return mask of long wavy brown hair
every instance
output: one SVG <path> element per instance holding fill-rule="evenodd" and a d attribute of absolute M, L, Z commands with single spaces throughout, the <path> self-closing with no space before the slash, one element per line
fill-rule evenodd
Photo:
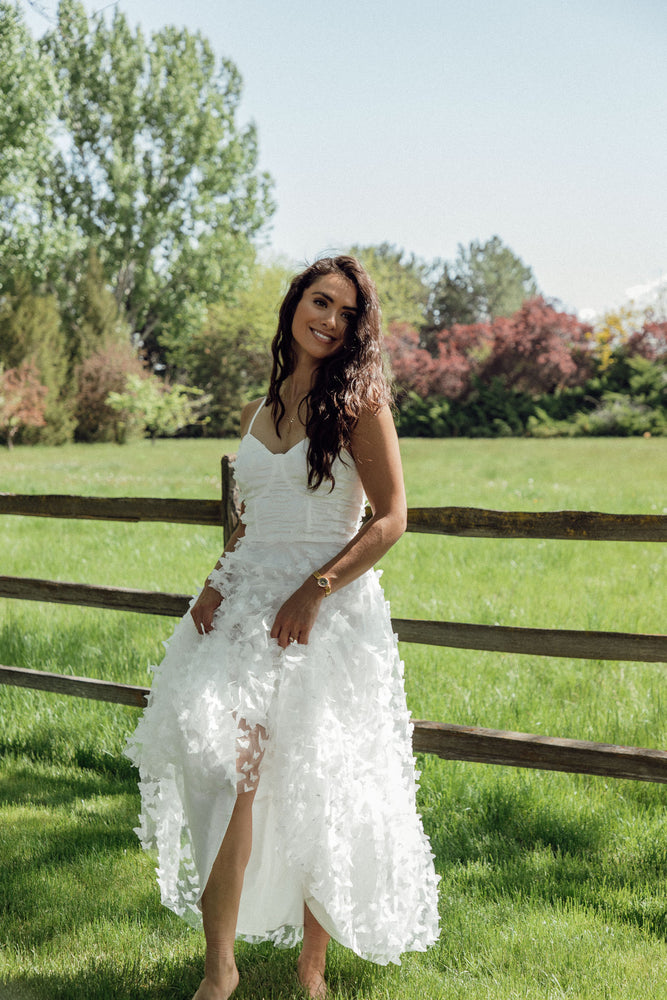
<path fill-rule="evenodd" d="M 279 437 L 279 424 L 286 411 L 280 393 L 281 387 L 296 367 L 296 356 L 293 346 L 292 327 L 295 311 L 306 289 L 319 278 L 331 274 L 339 275 L 354 283 L 357 295 L 357 313 L 355 319 L 348 324 L 343 348 L 318 366 L 312 388 L 303 401 L 307 411 L 306 432 L 309 441 L 308 454 L 308 486 L 316 490 L 326 478 L 334 486 L 333 464 L 342 451 L 350 449 L 352 433 L 362 411 L 366 409 L 376 412 L 391 401 L 391 391 L 383 362 L 379 303 L 375 284 L 358 260 L 350 256 L 343 255 L 319 259 L 293 279 L 280 307 L 277 333 L 272 344 L 273 364 L 267 402 L 271 406 L 272 418 Z"/>

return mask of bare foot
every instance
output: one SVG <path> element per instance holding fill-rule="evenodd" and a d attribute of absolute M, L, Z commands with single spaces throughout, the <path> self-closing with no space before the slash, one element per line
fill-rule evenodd
<path fill-rule="evenodd" d="M 302 961 L 302 956 L 300 956 L 297 962 L 297 971 L 299 980 L 303 988 L 307 991 L 308 995 L 311 1000 L 323 1000 L 329 995 L 324 977 L 324 970 L 306 961 Z"/>
<path fill-rule="evenodd" d="M 238 985 L 239 981 L 239 974 L 235 966 L 226 976 L 215 982 L 205 976 L 193 998 L 193 1000 L 228 1000 Z"/>

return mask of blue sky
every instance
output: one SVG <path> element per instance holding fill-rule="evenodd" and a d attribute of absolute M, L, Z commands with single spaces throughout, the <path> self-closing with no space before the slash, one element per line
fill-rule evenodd
<path fill-rule="evenodd" d="M 534 271 L 540 290 L 578 311 L 601 310 L 626 301 L 667 274 L 667 4 L 662 0 L 326 0 L 120 0 L 120 9 L 148 33 L 170 22 L 204 32 L 218 53 L 234 60 L 245 81 L 240 121 L 254 120 L 258 129 L 262 167 L 273 175 L 278 208 L 269 237 L 272 249 L 299 262 L 356 243 L 390 242 L 425 259 L 454 258 L 458 245 L 499 235 Z M 20 0 L 35 34 L 49 25 Z M 106 1 L 84 0 L 87 11 L 99 9 Z M 55 0 L 39 0 L 44 10 L 54 12 Z"/>

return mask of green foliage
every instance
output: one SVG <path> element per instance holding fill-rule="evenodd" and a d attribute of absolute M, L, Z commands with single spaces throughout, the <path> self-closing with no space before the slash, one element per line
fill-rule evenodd
<path fill-rule="evenodd" d="M 40 60 L 38 49 L 23 22 L 20 6 L 5 0 L 0 0 L 0 89 L 3 99 L 0 109 L 0 143 L 3 154 L 0 164 L 0 185 L 11 183 L 19 192 L 21 172 L 42 163 L 47 149 L 47 128 L 55 94 L 53 74 L 48 65 Z"/>
<path fill-rule="evenodd" d="M 430 267 L 413 255 L 406 255 L 403 250 L 385 242 L 377 245 L 360 246 L 355 245 L 350 248 L 349 253 L 358 258 L 373 277 L 377 287 L 381 306 L 383 327 L 387 329 L 391 323 L 406 323 L 412 326 L 419 327 L 423 325 L 426 319 L 431 290 L 429 283 Z"/>
<path fill-rule="evenodd" d="M 407 437 L 497 437 L 520 436 L 524 434 L 527 422 L 535 407 L 535 403 L 529 395 L 509 389 L 496 377 L 487 385 L 474 378 L 472 391 L 463 402 L 430 396 L 424 400 L 412 391 L 402 400 L 395 419 L 399 435 Z"/>
<path fill-rule="evenodd" d="M 143 436 L 144 426 L 139 416 L 125 409 L 113 408 L 108 401 L 111 392 L 122 393 L 126 390 L 128 376 L 145 377 L 147 371 L 128 341 L 117 343 L 106 341 L 84 359 L 76 370 L 77 392 L 75 416 L 77 441 L 90 442 L 112 441 L 122 443 L 135 436 Z"/>
<path fill-rule="evenodd" d="M 556 399 L 542 398 L 527 422 L 527 432 L 534 437 L 625 436 L 658 436 L 667 434 L 667 368 L 664 357 L 652 360 L 639 356 L 629 356 L 621 346 L 611 356 L 612 364 L 607 363 L 603 370 L 579 391 L 564 390 Z"/>
<path fill-rule="evenodd" d="M 50 163 L 53 147 L 51 128 L 57 102 L 58 88 L 53 64 L 43 56 L 24 23 L 19 5 L 0 0 L 0 151 L 0 276 L 18 271 L 30 274 L 32 280 L 39 282 L 55 273 L 72 248 L 75 238 L 69 219 L 55 217 L 44 197 L 43 178 L 51 169 Z"/>
<path fill-rule="evenodd" d="M 206 434 L 218 435 L 238 433 L 240 412 L 244 404 L 265 391 L 271 367 L 270 346 L 276 331 L 278 309 L 291 275 L 286 266 L 278 262 L 270 264 L 256 263 L 249 280 L 237 293 L 233 302 L 214 305 L 209 309 L 206 323 L 193 339 L 187 362 L 189 379 L 208 395 Z"/>
<path fill-rule="evenodd" d="M 434 287 L 430 325 L 432 329 L 441 329 L 457 323 L 467 324 L 489 321 L 501 316 L 511 316 L 521 307 L 524 301 L 538 295 L 538 290 L 532 271 L 497 235 L 483 244 L 473 240 L 467 248 L 460 244 L 454 263 L 445 263 Z"/>
<path fill-rule="evenodd" d="M 68 359 L 71 373 L 83 361 L 92 355 L 113 345 L 124 347 L 130 350 L 131 332 L 124 315 L 106 280 L 98 253 L 93 246 L 89 246 L 85 259 L 81 261 L 76 257 L 70 261 L 70 272 L 68 276 L 69 294 L 63 307 L 63 323 L 67 337 Z"/>
<path fill-rule="evenodd" d="M 529 417 L 527 428 L 531 436 L 542 438 L 556 437 L 607 436 L 617 437 L 667 435 L 667 413 L 663 410 L 655 410 L 622 394 L 605 393 L 599 405 L 589 412 L 579 412 L 569 420 L 559 420 L 551 418 L 541 407 L 537 407 L 535 415 Z"/>
<path fill-rule="evenodd" d="M 141 376 L 129 373 L 126 378 L 126 386 L 123 392 L 111 391 L 107 398 L 107 405 L 121 416 L 118 440 L 122 443 L 127 437 L 125 429 L 131 423 L 136 421 L 148 434 L 152 440 L 159 436 L 167 437 L 175 435 L 178 431 L 197 422 L 201 405 L 202 390 L 177 384 L 170 386 L 165 385 L 154 376 Z"/>
<path fill-rule="evenodd" d="M 241 94 L 241 78 L 230 60 L 218 61 L 204 36 L 168 26 L 146 39 L 140 29 L 134 31 L 118 8 L 110 23 L 101 16 L 89 20 L 78 0 L 60 0 L 57 27 L 45 37 L 44 48 L 57 73 L 60 94 L 58 117 L 65 139 L 54 152 L 53 166 L 45 180 L 45 198 L 57 219 L 72 219 L 84 243 L 95 246 L 133 330 L 141 333 L 148 353 L 177 367 L 182 364 L 206 304 L 229 296 L 251 260 L 250 242 L 273 212 L 268 175 L 257 173 L 257 141 L 253 125 L 240 130 L 234 121 Z"/>

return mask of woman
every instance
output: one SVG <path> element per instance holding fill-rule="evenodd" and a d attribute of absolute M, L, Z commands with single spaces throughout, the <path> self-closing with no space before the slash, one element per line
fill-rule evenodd
<path fill-rule="evenodd" d="M 239 982 L 234 955 L 234 938 L 292 946 L 304 939 L 296 972 L 309 997 L 325 997 L 325 956 L 330 936 L 375 962 L 399 961 L 403 950 L 423 950 L 437 938 L 437 884 L 430 849 L 415 808 L 415 776 L 400 660 L 387 606 L 372 567 L 405 530 L 406 506 L 398 443 L 389 406 L 390 394 L 382 369 L 380 319 L 375 285 L 354 257 L 320 259 L 293 280 L 280 309 L 269 395 L 244 407 L 235 472 L 243 502 L 241 519 L 222 556 L 175 633 L 155 677 L 148 707 L 126 751 L 141 771 L 142 812 L 139 833 L 145 848 L 158 848 L 158 878 L 164 903 L 195 925 L 202 921 L 207 944 L 205 974 L 195 1000 L 227 1000 Z M 361 525 L 366 496 L 373 515 Z"/>

